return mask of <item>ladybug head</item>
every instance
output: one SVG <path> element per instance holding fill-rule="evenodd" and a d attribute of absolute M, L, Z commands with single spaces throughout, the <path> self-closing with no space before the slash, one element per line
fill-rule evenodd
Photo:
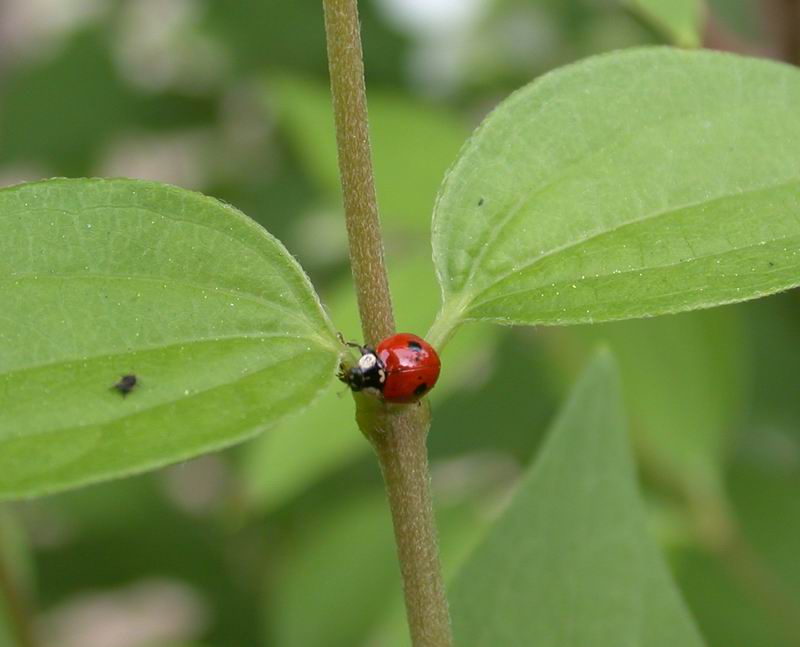
<path fill-rule="evenodd" d="M 374 352 L 370 350 L 366 350 L 359 359 L 356 365 L 348 369 L 344 369 L 339 373 L 339 378 L 349 386 L 354 391 L 360 391 L 364 389 L 371 388 L 382 391 L 386 375 L 385 368 L 382 362 Z"/>

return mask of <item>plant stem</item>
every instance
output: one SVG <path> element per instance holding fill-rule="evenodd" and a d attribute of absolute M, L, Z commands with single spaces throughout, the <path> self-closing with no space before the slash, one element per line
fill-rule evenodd
<path fill-rule="evenodd" d="M 11 628 L 16 638 L 16 646 L 21 647 L 36 647 L 29 616 L 18 590 L 13 581 L 12 575 L 7 567 L 6 560 L 2 545 L 0 545 L 0 599 L 4 603 Z"/>
<path fill-rule="evenodd" d="M 436 538 L 436 531 L 429 482 L 426 443 L 430 414 L 428 404 L 389 406 L 368 395 L 356 394 L 356 418 L 360 428 L 375 448 L 383 475 L 392 516 L 403 583 L 409 628 L 414 647 L 449 647 L 452 643 L 448 612 Z M 362 52 L 356 0 L 323 0 L 332 93 L 336 124 L 339 163 L 350 250 L 350 257 L 364 337 L 367 344 L 374 344 L 396 331 L 384 259 L 370 153 Z"/>
<path fill-rule="evenodd" d="M 373 345 L 395 332 L 395 324 L 385 265 L 370 151 L 363 62 L 356 0 L 323 0 L 331 86 L 336 125 L 339 164 L 352 270 L 356 289 L 365 343 Z"/>
<path fill-rule="evenodd" d="M 438 551 L 435 522 L 430 493 L 426 441 L 429 419 L 429 408 L 427 404 L 414 407 L 404 407 L 406 415 L 390 416 L 386 430 L 378 429 L 371 439 L 379 459 L 386 487 L 393 519 L 395 536 L 404 585 L 406 608 L 412 642 L 415 647 L 449 647 L 452 643 L 448 609 Z"/>

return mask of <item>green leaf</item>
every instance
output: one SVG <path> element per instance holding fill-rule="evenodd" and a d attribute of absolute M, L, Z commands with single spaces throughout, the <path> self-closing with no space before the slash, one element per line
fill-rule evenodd
<path fill-rule="evenodd" d="M 796 446 L 789 451 L 800 456 L 800 400 L 797 396 L 797 388 L 786 388 L 796 383 L 797 367 L 800 363 L 800 346 L 797 335 L 800 328 L 800 312 L 797 292 L 791 292 L 766 302 L 751 305 L 745 309 L 748 332 L 748 342 L 744 347 L 750 357 L 751 363 L 748 373 L 752 386 L 752 392 L 746 427 L 747 434 L 755 443 L 783 445 L 783 441 L 775 440 L 775 436 L 784 436 Z"/>
<path fill-rule="evenodd" d="M 792 647 L 798 644 L 796 639 L 785 637 L 780 627 L 776 627 L 773 609 L 763 609 L 770 604 L 761 598 L 759 592 L 745 590 L 729 569 L 714 556 L 700 549 L 692 547 L 684 547 L 676 551 L 672 560 L 675 564 L 676 576 L 686 597 L 709 644 L 730 647 L 752 647 L 756 645 L 768 645 L 772 647 Z M 782 529 L 781 534 L 788 534 Z"/>
<path fill-rule="evenodd" d="M 305 534 L 293 537 L 288 550 L 281 554 L 277 576 L 276 589 L 269 597 L 274 603 L 274 634 L 268 642 L 288 647 L 305 647 L 311 645 L 346 647 L 360 643 L 359 639 L 371 628 L 390 605 L 393 591 L 400 589 L 401 584 L 393 544 L 392 525 L 384 495 L 377 493 L 339 503 L 315 518 Z"/>
<path fill-rule="evenodd" d="M 456 642 L 460 645 L 545 645 L 549 647 L 700 646 L 701 640 L 646 529 L 644 514 L 635 481 L 635 472 L 629 451 L 618 376 L 609 354 L 599 356 L 583 376 L 553 429 L 535 464 L 523 480 L 511 504 L 463 568 L 450 592 Z"/>
<path fill-rule="evenodd" d="M 113 137 L 134 121 L 136 97 L 118 76 L 112 56 L 108 49 L 108 34 L 98 28 L 78 32 L 67 40 L 57 56 L 44 56 L 27 65 L 10 66 L 5 81 L 5 96 L 0 109 L 0 161 L 4 164 L 32 164 L 43 165 L 60 173 L 79 174 L 88 172 Z M 55 96 L 58 102 L 58 117 L 54 119 L 52 103 Z"/>
<path fill-rule="evenodd" d="M 647 22 L 669 39 L 672 44 L 688 48 L 695 48 L 701 45 L 701 33 L 704 8 L 702 0 L 625 0 L 627 5 Z"/>
<path fill-rule="evenodd" d="M 298 0 L 291 2 L 264 2 L 260 0 L 238 0 L 233 12 L 229 0 L 209 0 L 204 6 L 200 25 L 223 44 L 235 64 L 246 71 L 253 70 L 294 69 L 321 76 L 328 75 L 323 14 L 316 0 Z M 359 8 L 363 37 L 364 60 L 369 61 L 369 73 L 384 82 L 400 82 L 405 79 L 404 68 L 406 42 L 383 17 L 381 8 L 371 3 L 364 3 Z"/>
<path fill-rule="evenodd" d="M 705 549 L 685 547 L 675 553 L 676 576 L 710 644 L 737 647 L 757 645 L 784 647 L 800 645 L 800 564 L 797 559 L 797 538 L 800 531 L 800 504 L 796 493 L 800 490 L 800 470 L 789 445 L 769 447 L 776 439 L 759 435 L 761 447 L 751 441 L 742 447 L 727 475 L 732 507 L 737 515 L 732 537 L 720 546 L 711 545 Z"/>
<path fill-rule="evenodd" d="M 745 397 L 746 358 L 744 350 L 747 346 L 741 325 L 739 308 L 724 308 L 682 314 L 677 316 L 642 320 L 632 320 L 589 326 L 578 326 L 556 330 L 544 343 L 553 358 L 553 371 L 569 365 L 567 380 L 571 383 L 599 343 L 607 343 L 618 360 L 626 397 L 627 408 L 632 418 L 635 444 L 650 465 L 673 482 L 682 482 L 685 491 L 704 499 L 722 494 L 723 470 L 728 456 L 736 420 Z"/>
<path fill-rule="evenodd" d="M 338 352 L 334 332 L 302 270 L 277 240 L 236 210 L 199 194 L 155 183 L 124 180 L 53 180 L 0 190 L 0 277 L 0 497 L 31 495 L 156 467 L 243 440 L 308 404 L 332 379 Z M 140 382 L 126 398 L 112 388 L 121 375 L 133 373 Z"/>
<path fill-rule="evenodd" d="M 439 340 L 463 320 L 489 320 L 509 324 L 566 324 L 641 317 L 713 306 L 767 295 L 800 284 L 800 119 L 800 71 L 785 65 L 726 54 L 659 48 L 627 51 L 596 57 L 545 76 L 503 102 L 475 133 L 446 178 L 435 210 L 433 239 L 434 255 L 446 303 L 434 337 Z"/>

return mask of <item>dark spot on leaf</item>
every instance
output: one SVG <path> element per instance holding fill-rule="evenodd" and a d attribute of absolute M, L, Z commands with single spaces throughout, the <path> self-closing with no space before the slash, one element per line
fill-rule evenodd
<path fill-rule="evenodd" d="M 485 198 L 481 197 L 478 202 L 478 206 L 482 206 L 484 203 L 484 199 Z"/>
<path fill-rule="evenodd" d="M 119 381 L 112 387 L 121 393 L 123 397 L 132 392 L 138 381 L 136 375 L 130 374 L 121 377 Z"/>
<path fill-rule="evenodd" d="M 420 351 L 422 350 L 422 346 L 417 342 L 412 340 L 408 342 L 407 346 L 410 348 Z"/>
<path fill-rule="evenodd" d="M 422 395 L 428 389 L 427 384 L 423 382 L 422 384 L 418 385 L 414 391 L 415 396 L 416 395 Z"/>
<path fill-rule="evenodd" d="M 771 268 L 772 267 L 774 266 L 774 262 L 770 261 L 769 260 L 768 264 Z"/>

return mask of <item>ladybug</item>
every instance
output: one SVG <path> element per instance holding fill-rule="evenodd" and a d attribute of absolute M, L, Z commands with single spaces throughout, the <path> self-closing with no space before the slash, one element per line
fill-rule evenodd
<path fill-rule="evenodd" d="M 434 348 L 420 337 L 409 333 L 399 333 L 382 340 L 375 349 L 354 344 L 348 344 L 359 348 L 361 355 L 356 365 L 349 369 L 340 371 L 339 379 L 346 383 L 353 391 L 374 390 L 381 394 L 384 400 L 391 403 L 409 403 L 417 401 L 433 388 L 439 376 L 441 364 L 439 357 Z"/>

